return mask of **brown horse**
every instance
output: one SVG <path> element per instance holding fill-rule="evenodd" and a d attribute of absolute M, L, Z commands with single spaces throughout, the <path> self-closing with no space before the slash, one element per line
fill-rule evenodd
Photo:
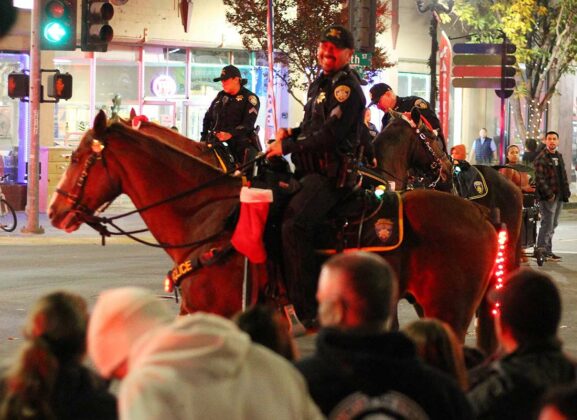
<path fill-rule="evenodd" d="M 394 113 L 393 118 L 389 124 L 375 139 L 373 144 L 378 166 L 383 172 L 385 178 L 395 182 L 395 190 L 405 190 L 409 171 L 416 168 L 433 173 L 432 179 L 435 189 L 448 191 L 448 187 L 443 190 L 442 186 L 451 187 L 450 181 L 452 177 L 451 168 L 447 168 L 448 158 L 444 152 L 434 142 L 434 136 L 421 125 L 418 132 L 405 120 L 399 114 Z M 480 165 L 476 167 L 484 176 L 488 189 L 487 194 L 472 201 L 490 209 L 498 208 L 500 212 L 500 221 L 506 224 L 509 238 L 507 249 L 508 259 L 507 269 L 511 270 L 519 266 L 520 250 L 519 243 L 521 224 L 523 199 L 519 189 L 505 177 L 492 167 Z M 437 170 L 448 182 L 434 183 L 439 176 Z M 475 247 L 470 247 L 471 252 L 475 252 Z M 437 168 L 431 171 L 431 165 Z M 430 149 L 425 142 L 429 142 Z"/>
<path fill-rule="evenodd" d="M 70 232 L 75 230 L 85 221 L 90 220 L 93 211 L 125 192 L 138 209 L 197 187 L 196 193 L 141 211 L 141 216 L 155 238 L 163 244 L 179 244 L 197 241 L 196 245 L 183 248 L 167 248 L 166 251 L 177 265 L 201 255 L 213 247 L 224 247 L 232 236 L 224 221 L 237 205 L 241 184 L 239 179 L 228 176 L 160 136 L 152 136 L 132 129 L 123 123 L 108 124 L 103 111 L 96 116 L 93 128 L 85 134 L 49 205 L 49 216 L 54 226 Z M 405 230 L 404 241 L 398 249 L 384 255 L 398 275 L 401 295 L 410 294 L 423 309 L 425 316 L 436 317 L 449 323 L 463 341 L 468 327 L 487 290 L 497 250 L 496 231 L 479 207 L 459 198 L 434 191 L 412 191 L 402 195 Z M 240 309 L 243 272 L 243 256 L 232 252 L 216 263 L 200 267 L 181 283 L 181 313 L 203 310 L 229 316 Z"/>

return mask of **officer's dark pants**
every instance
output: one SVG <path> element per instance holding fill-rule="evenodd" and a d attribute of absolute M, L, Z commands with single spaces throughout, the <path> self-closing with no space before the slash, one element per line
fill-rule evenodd
<path fill-rule="evenodd" d="M 230 147 L 237 163 L 239 165 L 243 164 L 245 161 L 247 162 L 256 158 L 258 151 L 248 140 L 242 139 L 236 139 L 230 143 Z"/>
<path fill-rule="evenodd" d="M 302 319 L 312 319 L 316 317 L 316 301 L 315 296 L 318 277 L 318 269 L 314 249 L 314 242 L 315 228 L 326 219 L 327 215 L 332 208 L 350 192 L 347 188 L 337 188 L 335 179 L 316 174 L 310 174 L 301 179 L 302 188 L 292 198 L 285 212 L 282 228 L 283 251 L 285 271 L 285 276 L 289 297 L 294 305 L 298 315 Z"/>

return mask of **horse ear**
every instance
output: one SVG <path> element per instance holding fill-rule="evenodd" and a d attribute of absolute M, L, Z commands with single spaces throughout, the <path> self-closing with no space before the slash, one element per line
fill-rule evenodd
<path fill-rule="evenodd" d="M 131 107 L 130 114 L 130 120 L 132 120 L 135 116 L 136 118 L 136 112 L 133 107 L 132 109 Z"/>
<path fill-rule="evenodd" d="M 402 118 L 402 114 L 398 112 L 391 109 L 387 112 L 391 115 L 392 118 L 398 119 Z"/>
<path fill-rule="evenodd" d="M 422 124 L 421 119 L 421 114 L 418 108 L 417 107 L 413 107 L 411 111 L 411 118 L 415 125 L 420 128 L 421 124 Z"/>
<path fill-rule="evenodd" d="M 106 132 L 107 124 L 107 120 L 105 112 L 101 109 L 95 118 L 93 125 L 93 131 L 96 137 L 98 137 L 102 135 Z"/>

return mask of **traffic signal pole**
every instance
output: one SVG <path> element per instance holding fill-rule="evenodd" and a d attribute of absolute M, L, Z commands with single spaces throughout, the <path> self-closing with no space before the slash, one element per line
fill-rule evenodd
<path fill-rule="evenodd" d="M 29 126 L 30 138 L 30 142 L 28 152 L 27 201 L 26 208 L 26 215 L 27 219 L 26 224 L 21 231 L 24 233 L 43 234 L 44 230 L 39 224 L 39 155 L 40 149 L 39 145 L 40 103 L 42 95 L 41 91 L 40 38 L 40 16 L 41 0 L 34 0 L 31 12 L 30 63 L 30 94 L 29 98 L 30 116 Z"/>
<path fill-rule="evenodd" d="M 499 154 L 499 164 L 504 165 L 506 161 L 505 157 L 508 144 L 506 144 L 505 135 L 505 130 L 506 106 L 505 104 L 507 96 L 504 94 L 505 90 L 505 72 L 507 52 L 507 38 L 505 34 L 502 34 L 503 40 L 503 46 L 501 54 L 501 94 L 499 95 L 500 99 L 500 131 Z"/>

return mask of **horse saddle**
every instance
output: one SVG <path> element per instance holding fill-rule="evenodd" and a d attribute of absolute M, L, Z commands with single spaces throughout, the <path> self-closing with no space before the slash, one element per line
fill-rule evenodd
<path fill-rule="evenodd" d="M 371 190 L 363 188 L 355 191 L 333 210 L 329 215 L 326 222 L 319 226 L 315 233 L 317 253 L 329 255 L 349 250 L 362 250 L 370 252 L 384 252 L 394 250 L 403 242 L 403 213 L 401 197 L 399 193 L 377 190 Z"/>
<path fill-rule="evenodd" d="M 488 188 L 483 174 L 475 167 L 465 162 L 454 165 L 453 178 L 453 182 L 459 196 L 469 200 L 475 200 L 484 197 L 488 192 Z"/>

